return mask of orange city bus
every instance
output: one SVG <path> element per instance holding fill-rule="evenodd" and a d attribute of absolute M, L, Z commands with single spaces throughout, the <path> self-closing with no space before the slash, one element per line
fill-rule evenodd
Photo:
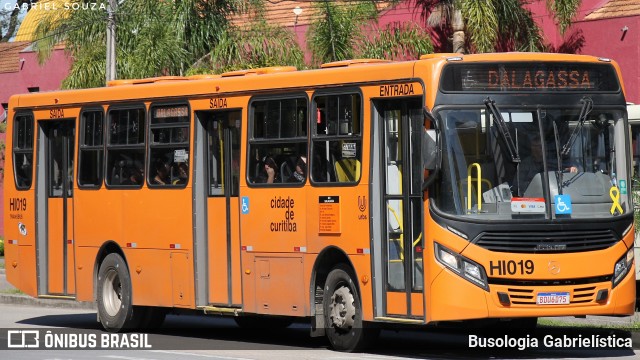
<path fill-rule="evenodd" d="M 626 315 L 634 312 L 635 286 L 633 206 L 630 194 L 631 167 L 627 112 L 619 66 L 609 59 L 561 54 L 504 53 L 475 55 L 431 54 L 414 61 L 351 60 L 325 64 L 318 70 L 299 71 L 287 66 L 229 72 L 218 76 L 173 77 L 112 81 L 108 87 L 13 96 L 9 105 L 5 193 L 6 276 L 11 283 L 30 296 L 97 302 L 99 321 L 108 332 L 159 326 L 168 311 L 189 309 L 211 314 L 234 316 L 240 326 L 283 326 L 297 318 L 310 320 L 312 336 L 326 335 L 335 350 L 360 350 L 382 326 L 396 323 L 412 325 L 473 319 L 494 319 L 504 325 L 533 326 L 539 316 Z"/>

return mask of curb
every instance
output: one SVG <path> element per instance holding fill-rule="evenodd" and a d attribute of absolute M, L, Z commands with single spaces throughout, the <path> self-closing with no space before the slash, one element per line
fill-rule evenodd
<path fill-rule="evenodd" d="M 97 310 L 95 302 L 81 302 L 73 300 L 46 299 L 38 298 L 34 298 L 27 295 L 11 294 L 0 294 L 0 303 L 4 304 L 21 305 L 40 307 L 48 307 L 68 309 L 76 309 Z"/>

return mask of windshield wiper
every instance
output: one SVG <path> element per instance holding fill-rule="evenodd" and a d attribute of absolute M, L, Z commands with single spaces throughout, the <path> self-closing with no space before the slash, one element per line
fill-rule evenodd
<path fill-rule="evenodd" d="M 520 159 L 517 148 L 511 136 L 504 119 L 501 114 L 496 105 L 494 100 L 489 97 L 487 97 L 484 101 L 486 107 L 490 111 L 493 116 L 498 129 L 507 147 L 512 162 L 519 163 Z"/>
<path fill-rule="evenodd" d="M 568 155 L 575 141 L 580 130 L 583 126 L 588 114 L 592 111 L 593 107 L 593 102 L 591 98 L 587 97 L 583 97 L 580 101 L 582 105 L 578 119 L 578 123 L 574 129 L 566 143 L 562 147 L 560 155 L 564 157 Z"/>

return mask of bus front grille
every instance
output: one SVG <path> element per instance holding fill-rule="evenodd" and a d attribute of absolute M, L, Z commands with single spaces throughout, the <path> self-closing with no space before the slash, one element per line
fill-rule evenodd
<path fill-rule="evenodd" d="M 521 305 L 525 306 L 530 305 L 536 305 L 536 293 L 533 289 L 519 288 L 508 288 L 507 291 L 511 304 L 512 305 Z M 596 290 L 596 286 L 583 287 L 576 287 L 568 290 L 571 295 L 570 304 L 586 304 L 595 302 Z"/>
<path fill-rule="evenodd" d="M 600 250 L 608 248 L 617 243 L 620 239 L 610 230 L 590 230 L 586 231 L 527 231 L 519 232 L 515 231 L 505 232 L 482 232 L 473 242 L 477 245 L 490 251 L 499 252 L 526 253 L 562 253 L 592 251 Z"/>

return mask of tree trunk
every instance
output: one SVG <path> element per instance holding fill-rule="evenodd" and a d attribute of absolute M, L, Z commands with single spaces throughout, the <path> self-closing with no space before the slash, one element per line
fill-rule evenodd
<path fill-rule="evenodd" d="M 453 48 L 453 52 L 458 53 L 465 53 L 465 42 L 464 23 L 460 9 L 453 9 L 452 22 L 453 38 L 452 42 Z"/>

